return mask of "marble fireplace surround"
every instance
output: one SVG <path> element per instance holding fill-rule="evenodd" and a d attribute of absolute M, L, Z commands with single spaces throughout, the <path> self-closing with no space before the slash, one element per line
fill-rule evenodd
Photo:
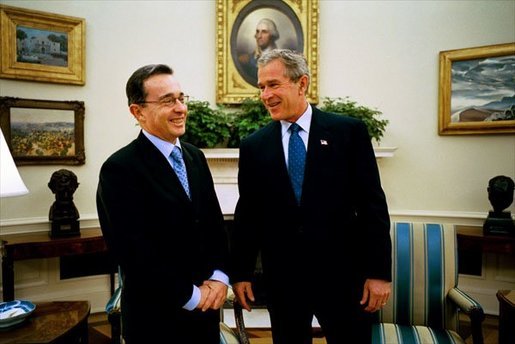
<path fill-rule="evenodd" d="M 237 177 L 238 167 L 239 149 L 221 148 L 214 148 L 210 149 L 202 149 L 208 161 L 214 181 L 215 187 L 222 210 L 226 218 L 231 218 L 234 213 L 235 206 L 238 199 L 238 194 Z M 377 159 L 393 157 L 396 147 L 374 147 L 374 151 Z"/>

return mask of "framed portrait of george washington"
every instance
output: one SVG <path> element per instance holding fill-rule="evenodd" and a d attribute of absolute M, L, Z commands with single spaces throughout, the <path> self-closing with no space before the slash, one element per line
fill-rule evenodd
<path fill-rule="evenodd" d="M 262 52 L 270 49 L 279 48 L 291 49 L 303 53 L 307 60 L 311 73 L 310 85 L 307 96 L 310 103 L 318 104 L 318 19 L 319 15 L 318 0 L 217 0 L 217 34 L 216 45 L 217 49 L 216 68 L 217 72 L 216 97 L 217 104 L 240 104 L 244 99 L 258 96 L 257 79 L 257 60 Z"/>

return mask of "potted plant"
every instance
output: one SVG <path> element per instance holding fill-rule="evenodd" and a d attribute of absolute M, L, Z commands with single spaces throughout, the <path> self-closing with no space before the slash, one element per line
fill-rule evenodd
<path fill-rule="evenodd" d="M 241 140 L 244 138 L 270 122 L 271 118 L 262 101 L 258 97 L 248 98 L 243 101 L 239 110 L 234 113 L 231 118 L 232 129 L 228 147 L 231 148 L 238 148 Z"/>
<path fill-rule="evenodd" d="M 188 106 L 188 114 L 187 129 L 183 139 L 201 148 L 213 148 L 217 147 L 238 148 L 242 139 L 272 121 L 268 112 L 258 97 L 244 99 L 238 110 L 233 111 L 220 106 L 213 110 L 206 101 L 189 101 Z M 381 111 L 360 105 L 348 98 L 333 98 L 325 97 L 320 108 L 324 111 L 335 113 L 360 119 L 364 122 L 368 130 L 369 136 L 379 144 L 389 120 L 377 118 L 383 113 Z"/>
<path fill-rule="evenodd" d="M 320 108 L 324 111 L 335 113 L 361 119 L 367 127 L 370 138 L 375 140 L 379 144 L 382 137 L 383 137 L 386 127 L 389 122 L 388 120 L 378 118 L 382 113 L 381 111 L 357 104 L 356 102 L 351 100 L 347 97 L 343 98 L 333 98 L 325 97 Z"/>
<path fill-rule="evenodd" d="M 212 109 L 207 101 L 193 100 L 188 103 L 188 117 L 186 127 L 186 132 L 181 139 L 194 145 L 201 148 L 211 148 L 223 146 L 228 141 L 231 134 L 231 124 L 230 115 L 225 112 L 222 107 L 217 107 L 216 109 Z"/>

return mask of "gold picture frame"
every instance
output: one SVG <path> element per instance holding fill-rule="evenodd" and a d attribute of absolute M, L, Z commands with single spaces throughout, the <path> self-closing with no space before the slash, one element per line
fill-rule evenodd
<path fill-rule="evenodd" d="M 439 52 L 439 112 L 438 129 L 439 135 L 496 134 L 515 134 L 515 80 L 513 76 L 513 65 L 515 58 L 515 43 L 493 45 Z"/>
<path fill-rule="evenodd" d="M 85 161 L 84 138 L 84 126 L 85 106 L 83 101 L 62 101 L 26 99 L 11 97 L 0 97 L 0 125 L 16 165 L 83 165 Z"/>
<path fill-rule="evenodd" d="M 0 4 L 0 78 L 78 85 L 85 85 L 85 20 L 80 18 L 20 8 Z"/>
<path fill-rule="evenodd" d="M 216 67 L 217 82 L 216 87 L 216 102 L 224 104 L 240 104 L 244 99 L 258 96 L 255 71 L 246 69 L 251 67 L 255 69 L 255 64 L 250 66 L 249 61 L 252 57 L 252 51 L 256 46 L 254 35 L 258 19 L 268 18 L 275 22 L 276 28 L 280 35 L 277 41 L 277 48 L 288 48 L 304 52 L 310 69 L 311 77 L 307 96 L 309 103 L 318 104 L 318 52 L 319 0 L 217 0 Z"/>

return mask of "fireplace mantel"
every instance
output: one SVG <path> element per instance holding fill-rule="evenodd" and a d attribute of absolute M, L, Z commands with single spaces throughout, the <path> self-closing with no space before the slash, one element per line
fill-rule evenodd
<path fill-rule="evenodd" d="M 239 156 L 239 148 L 209 148 L 207 149 L 202 149 L 208 161 L 227 161 L 238 160 Z M 397 147 L 374 147 L 375 155 L 377 159 L 393 157 Z"/>
<path fill-rule="evenodd" d="M 213 178 L 218 198 L 223 212 L 225 216 L 229 217 L 233 214 L 238 197 L 237 174 L 238 169 L 239 149 L 235 148 L 214 148 L 210 149 L 202 149 L 207 159 Z M 398 147 L 374 147 L 376 159 L 388 158 L 393 157 L 395 151 Z"/>

